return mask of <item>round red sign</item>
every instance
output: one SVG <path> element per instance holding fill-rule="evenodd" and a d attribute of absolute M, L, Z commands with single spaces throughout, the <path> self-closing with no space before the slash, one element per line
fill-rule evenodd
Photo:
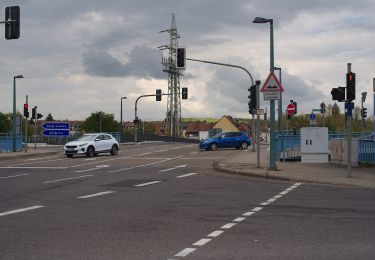
<path fill-rule="evenodd" d="M 286 110 L 288 115 L 290 116 L 294 115 L 295 111 L 295 105 L 293 104 L 288 104 L 287 108 Z"/>

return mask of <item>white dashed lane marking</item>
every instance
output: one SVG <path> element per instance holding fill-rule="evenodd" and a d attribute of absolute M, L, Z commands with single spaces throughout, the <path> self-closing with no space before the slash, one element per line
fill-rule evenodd
<path fill-rule="evenodd" d="M 43 184 L 53 183 L 58 182 L 70 180 L 78 179 L 82 178 L 91 177 L 94 175 L 85 175 L 76 177 L 62 179 L 47 181 L 43 182 Z"/>
<path fill-rule="evenodd" d="M 137 187 L 141 187 L 155 184 L 163 182 L 161 181 L 153 181 L 151 182 L 144 183 L 135 185 L 133 186 Z"/>
<path fill-rule="evenodd" d="M 113 193 L 116 191 L 104 191 L 106 192 L 101 192 L 93 194 L 82 196 L 76 198 L 82 199 L 85 199 L 95 197 L 104 195 Z"/>
<path fill-rule="evenodd" d="M 206 238 L 203 238 L 194 243 L 193 246 L 203 246 L 212 240 L 212 239 L 217 237 L 225 232 L 224 230 L 228 230 L 243 221 L 247 219 L 246 218 L 251 216 L 259 212 L 265 208 L 261 207 L 257 206 L 259 207 L 255 207 L 250 211 L 243 213 L 241 217 L 238 217 L 231 221 L 234 221 L 229 223 L 228 223 L 219 228 L 222 230 L 217 230 L 212 232 L 208 234 Z M 264 202 L 260 203 L 261 206 L 265 206 L 276 201 L 278 199 L 282 197 L 294 189 L 300 186 L 302 184 L 300 183 L 295 183 L 295 184 L 286 189 L 273 197 Z M 192 248 L 188 247 L 190 248 L 186 248 L 175 255 L 175 256 L 180 257 L 184 257 L 198 249 L 196 248 Z M 179 177 L 178 175 L 176 178 Z"/>
<path fill-rule="evenodd" d="M 24 176 L 28 176 L 30 174 L 18 174 L 20 175 L 15 175 L 3 177 L 0 177 L 0 179 L 8 179 L 18 177 Z"/>
<path fill-rule="evenodd" d="M 181 175 L 174 177 L 177 178 L 182 178 L 195 175 L 199 173 L 189 173 L 187 174 Z"/>
<path fill-rule="evenodd" d="M 15 210 L 4 212 L 0 213 L 0 217 L 3 216 L 13 214 L 19 213 L 32 210 L 37 209 L 44 207 L 45 206 L 41 206 L 37 205 L 38 206 L 33 206 L 25 208 L 23 208 Z"/>

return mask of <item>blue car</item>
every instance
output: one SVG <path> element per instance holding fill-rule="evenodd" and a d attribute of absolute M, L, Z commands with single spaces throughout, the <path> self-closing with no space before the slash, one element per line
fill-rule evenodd
<path fill-rule="evenodd" d="M 206 139 L 201 141 L 198 148 L 202 149 L 214 151 L 218 149 L 219 148 L 233 148 L 246 150 L 251 144 L 251 141 L 249 137 L 246 133 L 240 132 L 225 132 L 227 133 L 222 133 L 218 134 L 211 138 Z"/>

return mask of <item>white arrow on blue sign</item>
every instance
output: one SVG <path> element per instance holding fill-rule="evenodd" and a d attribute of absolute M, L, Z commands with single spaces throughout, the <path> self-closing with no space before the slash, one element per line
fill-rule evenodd
<path fill-rule="evenodd" d="M 45 129 L 62 129 L 69 130 L 70 128 L 70 124 L 66 122 L 47 122 L 43 124 L 42 123 L 42 127 Z"/>
<path fill-rule="evenodd" d="M 69 136 L 69 130 L 57 130 L 47 129 L 43 131 L 42 130 L 42 134 L 45 136 Z"/>
<path fill-rule="evenodd" d="M 316 118 L 315 114 L 311 113 L 309 116 L 310 121 L 311 120 L 315 120 Z"/>

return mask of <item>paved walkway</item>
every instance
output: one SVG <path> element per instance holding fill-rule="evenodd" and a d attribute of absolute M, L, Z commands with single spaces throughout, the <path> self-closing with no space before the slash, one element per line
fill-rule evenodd
<path fill-rule="evenodd" d="M 284 180 L 304 182 L 308 182 L 328 184 L 358 186 L 362 187 L 375 188 L 375 167 L 352 167 L 352 171 L 350 179 L 347 177 L 348 171 L 346 166 L 330 163 L 311 163 L 291 162 L 277 162 L 277 171 L 268 170 L 268 152 L 265 151 L 261 153 L 261 159 L 260 168 L 256 168 L 256 152 L 247 151 L 225 159 L 214 164 L 214 168 L 220 171 L 236 174 L 257 177 Z"/>

